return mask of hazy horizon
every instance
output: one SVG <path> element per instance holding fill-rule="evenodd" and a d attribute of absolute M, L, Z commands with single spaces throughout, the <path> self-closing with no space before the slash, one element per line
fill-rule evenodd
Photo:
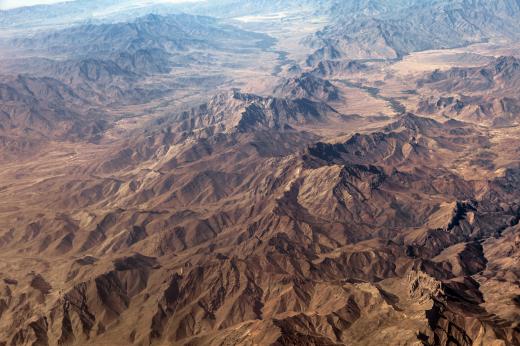
<path fill-rule="evenodd" d="M 1 0 L 0 3 L 0 9 L 5 10 L 22 7 L 32 6 L 44 4 L 49 4 L 62 2 L 73 1 L 71 0 Z"/>
<path fill-rule="evenodd" d="M 23 7 L 27 7 L 39 5 L 59 3 L 77 1 L 75 0 L 0 0 L 0 10 L 6 10 L 18 8 Z M 205 1 L 203 0 L 151 0 L 147 1 L 140 1 L 146 3 L 173 3 L 192 2 Z"/>

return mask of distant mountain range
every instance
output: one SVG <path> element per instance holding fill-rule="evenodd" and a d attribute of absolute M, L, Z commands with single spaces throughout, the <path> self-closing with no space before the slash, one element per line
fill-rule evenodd
<path fill-rule="evenodd" d="M 518 38 L 518 24 L 516 19 L 520 11 L 520 2 L 513 0 L 444 1 L 440 0 L 378 1 L 356 1 L 337 2 L 332 5 L 331 12 L 341 14 L 333 17 L 335 22 L 308 38 L 308 43 L 317 49 L 316 53 L 326 59 L 343 58 L 355 59 L 378 58 L 399 58 L 411 52 L 433 49 L 460 47 L 473 43 L 486 41 L 491 38 Z"/>
<path fill-rule="evenodd" d="M 45 114 L 61 113 L 70 121 L 82 118 L 64 109 L 75 104 L 88 104 L 91 108 L 113 103 L 142 103 L 162 96 L 172 88 L 174 84 L 143 84 L 148 77 L 168 74 L 174 67 L 178 68 L 190 64 L 199 64 L 196 51 L 232 53 L 258 49 L 269 36 L 246 31 L 224 24 L 213 18 L 182 14 L 163 16 L 151 14 L 131 22 L 94 25 L 90 24 L 31 35 L 22 39 L 16 38 L 9 41 L 9 50 L 30 56 L 22 59 L 6 59 L 3 70 L 11 75 L 8 80 L 39 81 L 39 85 L 47 91 L 66 90 L 67 100 L 62 93 L 49 92 L 44 100 L 21 83 L 5 84 L 4 101 L 14 102 L 15 98 L 24 105 L 16 105 L 28 110 L 21 112 L 17 107 L 2 105 L 4 113 L 8 115 L 13 125 L 49 133 L 53 131 L 52 121 L 46 125 L 40 124 L 36 125 L 35 121 L 45 122 Z M 14 95 L 32 95 L 24 97 Z"/>
<path fill-rule="evenodd" d="M 445 115 L 465 120 L 498 126 L 509 126 L 520 123 L 520 100 L 517 95 L 520 85 L 520 60 L 514 57 L 507 57 L 503 56 L 482 67 L 468 68 L 456 68 L 445 71 L 435 71 L 418 82 L 418 86 L 432 89 L 443 94 L 439 96 L 433 96 L 422 101 L 419 105 L 418 110 L 425 113 L 439 112 Z"/>
<path fill-rule="evenodd" d="M 229 41 L 250 41 L 253 46 L 257 40 L 267 39 L 265 35 L 252 33 L 230 26 L 223 25 L 214 18 L 182 14 L 163 16 L 151 14 L 129 22 L 92 25 L 81 25 L 49 33 L 36 34 L 32 36 L 14 40 L 11 45 L 33 50 L 42 50 L 55 54 L 61 54 L 87 56 L 93 54 L 100 56 L 109 56 L 115 53 L 123 52 L 131 54 L 143 49 L 159 49 L 173 53 L 191 48 L 217 49 L 232 48 Z M 77 37 L 85 37 L 78 41 Z"/>
<path fill-rule="evenodd" d="M 44 77 L 30 77 L 21 75 L 15 78 L 0 78 L 0 114 L 2 119 L 0 127 L 1 132 L 9 134 L 14 132 L 29 138 L 34 137 L 51 135 L 60 138 L 93 138 L 106 128 L 107 122 L 102 119 L 102 111 L 91 109 L 89 101 L 79 95 L 69 86 L 55 79 Z"/>

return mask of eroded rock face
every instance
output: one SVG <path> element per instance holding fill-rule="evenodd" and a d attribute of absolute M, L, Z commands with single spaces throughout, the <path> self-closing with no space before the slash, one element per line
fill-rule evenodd
<path fill-rule="evenodd" d="M 409 286 L 408 291 L 409 295 L 412 299 L 416 300 L 420 303 L 430 301 L 437 299 L 441 299 L 444 293 L 442 287 L 442 283 L 434 278 L 421 271 L 411 271 L 408 275 Z"/>

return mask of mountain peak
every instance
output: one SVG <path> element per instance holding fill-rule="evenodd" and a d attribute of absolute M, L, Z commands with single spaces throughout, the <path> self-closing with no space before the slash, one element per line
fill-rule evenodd
<path fill-rule="evenodd" d="M 310 73 L 305 73 L 298 77 L 288 79 L 275 89 L 275 94 L 283 97 L 300 98 L 306 98 L 327 101 L 337 101 L 340 97 L 340 90 L 329 81 L 316 76 Z"/>
<path fill-rule="evenodd" d="M 511 56 L 500 56 L 494 63 L 490 64 L 490 67 L 494 68 L 496 74 L 500 74 L 503 76 L 508 76 L 510 77 L 520 71 L 520 61 L 518 58 Z"/>
<path fill-rule="evenodd" d="M 442 124 L 430 118 L 422 117 L 409 112 L 407 112 L 399 117 L 399 119 L 386 127 L 385 126 L 385 131 L 394 131 L 398 129 L 406 129 L 414 131 L 421 133 L 426 133 L 434 129 L 442 128 Z"/>

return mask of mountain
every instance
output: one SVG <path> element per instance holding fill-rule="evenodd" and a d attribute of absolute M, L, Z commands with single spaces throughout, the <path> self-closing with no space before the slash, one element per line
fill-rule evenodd
<path fill-rule="evenodd" d="M 446 92 L 467 92 L 467 93 L 488 91 L 491 89 L 499 89 L 503 92 L 510 92 L 518 88 L 518 81 L 520 78 L 520 60 L 514 57 L 502 56 L 483 67 L 469 68 L 456 68 L 446 71 L 435 71 L 417 84 L 420 86 L 426 85 L 429 87 Z"/>
<path fill-rule="evenodd" d="M 340 13 L 345 13 L 345 16 L 337 16 L 337 23 L 330 24 L 320 31 L 308 38 L 307 43 L 318 50 L 314 54 L 322 55 L 326 59 L 333 59 L 337 56 L 350 59 L 385 58 L 400 58 L 412 52 L 436 49 L 459 47 L 497 37 L 517 38 L 518 28 L 514 18 L 520 10 L 520 4 L 515 0 L 506 0 L 494 1 L 482 0 L 470 2 L 464 0 L 451 2 L 435 1 L 419 1 L 403 1 L 398 3 L 382 1 L 366 1 L 355 3 L 348 1 L 342 4 L 338 3 L 333 8 Z M 319 51 L 324 50 L 338 52 L 324 54 Z"/>
<path fill-rule="evenodd" d="M 260 129 L 271 129 L 282 130 L 314 123 L 324 123 L 335 118 L 341 118 L 341 115 L 325 103 L 317 102 L 304 98 L 289 99 L 269 97 L 263 97 L 252 94 L 247 94 L 235 91 L 220 94 L 212 98 L 210 102 L 183 114 L 177 120 L 179 124 L 179 130 L 186 131 L 193 133 L 202 129 L 206 130 L 213 128 L 218 131 L 233 132 L 237 131 L 241 132 L 256 131 Z"/>
<path fill-rule="evenodd" d="M 418 81 L 418 86 L 432 89 L 442 93 L 442 96 L 435 96 L 422 100 L 418 106 L 420 111 L 430 113 L 441 113 L 453 117 L 470 120 L 489 125 L 505 126 L 517 123 L 520 107 L 520 102 L 516 96 L 520 81 L 520 61 L 516 58 L 503 56 L 484 66 L 472 68 L 456 68 L 446 71 L 435 71 Z"/>
<path fill-rule="evenodd" d="M 319 77 L 328 77 L 344 73 L 348 74 L 366 71 L 369 67 L 365 63 L 353 60 L 354 61 L 346 61 L 324 60 L 319 60 L 314 69 L 311 73 Z M 308 65 L 314 65 L 311 60 Z"/>
<path fill-rule="evenodd" d="M 518 124 L 518 0 L 233 0 L 174 3 L 150 1 L 81 0 L 0 12 L 0 318 L 0 346 L 42 345 L 361 345 L 520 345 L 520 272 L 518 268 L 520 249 L 520 128 Z"/>
<path fill-rule="evenodd" d="M 22 292 L 38 300 L 46 314 L 13 330 L 15 343 L 45 341 L 74 343 L 101 342 L 167 342 L 204 344 L 213 340 L 242 342 L 295 344 L 311 339 L 313 344 L 381 341 L 381 336 L 374 337 L 376 322 L 407 332 L 400 339 L 413 342 L 419 329 L 425 340 L 474 340 L 501 335 L 514 345 L 519 335 L 510 329 L 515 320 L 500 320 L 481 307 L 483 293 L 471 276 L 481 271 L 487 261 L 500 261 L 500 252 L 492 256 L 493 247 L 481 246 L 477 240 L 509 226 L 517 212 L 505 206 L 493 210 L 494 197 L 513 203 L 517 192 L 511 185 L 517 174 L 513 169 L 506 178 L 489 181 L 478 199 L 474 184 L 449 171 L 450 160 L 485 143 L 479 130 L 465 123 L 442 123 L 408 114 L 375 133 L 357 134 L 341 144 L 316 143 L 303 152 L 282 156 L 266 156 L 245 146 L 246 133 L 224 140 L 216 136 L 204 155 L 182 161 L 176 142 L 155 153 L 152 167 L 144 160 L 133 160 L 130 167 L 115 170 L 118 177 L 97 178 L 79 183 L 77 173 L 63 181 L 42 181 L 45 192 L 68 185 L 69 203 L 61 207 L 62 216 L 47 214 L 19 229 L 2 233 L 3 246 L 28 252 L 38 251 L 53 259 L 75 253 L 74 259 L 67 262 L 59 279 L 35 274 L 26 277 L 12 276 L 4 278 L 3 315 L 18 319 L 25 311 L 12 302 Z M 257 97 L 235 94 L 232 102 L 228 97 L 213 100 L 213 107 L 234 108 L 233 102 L 260 102 Z M 146 141 L 151 149 L 172 137 L 159 128 L 147 134 Z M 143 164 L 142 178 L 125 181 L 127 174 Z M 91 215 L 78 224 L 71 215 L 88 209 Z M 186 143 L 200 153 L 204 140 Z M 431 323 L 424 316 L 424 311 L 435 312 L 437 318 Z M 178 161 L 173 171 L 166 162 L 172 157 Z M 52 211 L 60 197 L 48 200 Z M 100 204 L 112 211 L 98 212 Z M 86 197 L 88 204 L 75 204 Z M 254 326 L 255 334 L 244 332 Z"/>
<path fill-rule="evenodd" d="M 3 78 L 0 83 L 0 113 L 2 117 L 2 123 L 0 127 L 3 133 L 8 133 L 16 132 L 30 137 L 32 132 L 42 136 L 48 136 L 53 134 L 59 137 L 68 136 L 88 138 L 96 135 L 106 127 L 107 123 L 98 112 L 92 109 L 88 101 L 81 97 L 69 86 L 57 80 L 50 78 L 40 78 L 20 75 L 12 78 Z"/>
<path fill-rule="evenodd" d="M 311 74 L 306 73 L 298 77 L 289 79 L 275 89 L 274 93 L 293 98 L 309 98 L 326 101 L 336 101 L 340 99 L 340 90 L 327 80 L 324 80 Z"/>
<path fill-rule="evenodd" d="M 257 34 L 241 30 L 235 27 L 223 25 L 214 18 L 181 14 L 175 14 L 164 16 L 153 14 L 138 18 L 131 22 L 79 25 L 49 33 L 38 33 L 30 37 L 13 39 L 12 46 L 29 48 L 34 51 L 38 49 L 57 54 L 90 55 L 105 56 L 122 52 L 133 54 L 142 49 L 160 49 L 171 53 L 179 51 L 184 51 L 190 48 L 217 48 L 224 49 L 229 42 L 225 41 L 249 41 L 252 46 L 258 41 L 264 39 L 265 35 Z M 77 37 L 85 37 L 85 40 L 77 40 Z"/>
<path fill-rule="evenodd" d="M 40 77 L 49 77 L 62 81 L 83 97 L 99 103 L 142 103 L 148 100 L 160 97 L 175 87 L 175 83 L 145 83 L 145 79 L 170 73 L 174 67 L 178 68 L 205 63 L 205 57 L 211 50 L 218 54 L 242 54 L 249 50 L 255 50 L 269 39 L 267 35 L 250 32 L 226 25 L 213 18 L 183 14 L 174 14 L 165 16 L 150 14 L 128 22 L 120 22 L 104 24 L 84 24 L 48 32 L 38 32 L 19 38 L 15 37 L 7 42 L 7 50 L 30 56 L 24 59 L 7 60 L 3 73 L 28 73 Z M 202 50 L 206 51 L 204 55 L 196 54 Z M 44 57 L 32 57 L 36 54 Z M 217 59 L 211 56 L 212 62 Z M 76 38 L 84 37 L 83 41 Z"/>
<path fill-rule="evenodd" d="M 316 7 L 320 9 L 328 8 L 328 1 L 292 0 L 279 1 L 275 0 L 256 1 L 248 0 L 223 0 L 218 2 L 206 1 L 184 1 L 172 2 L 129 0 L 123 3 L 116 0 L 99 0 L 95 2 L 83 0 L 72 2 L 65 2 L 48 5 L 41 5 L 3 10 L 0 19 L 0 28 L 18 33 L 28 30 L 45 30 L 51 27 L 64 27 L 89 22 L 96 24 L 110 22 L 126 22 L 150 14 L 176 14 L 183 13 L 187 14 L 209 16 L 219 18 L 231 18 L 240 16 L 270 12 L 282 11 L 288 7 L 295 7 L 299 9 L 312 8 Z"/>
<path fill-rule="evenodd" d="M 290 98 L 264 97 L 234 90 L 217 94 L 208 102 L 182 112 L 170 114 L 160 119 L 151 126 L 161 128 L 160 135 L 147 135 L 125 143 L 119 152 L 101 165 L 101 173 L 114 172 L 131 166 L 136 162 L 148 162 L 160 171 L 179 167 L 190 162 L 214 156 L 219 149 L 234 157 L 233 149 L 241 143 L 247 152 L 252 151 L 257 155 L 268 157 L 286 156 L 296 150 L 304 148 L 307 143 L 317 138 L 316 128 L 324 128 L 342 125 L 347 126 L 358 118 L 340 114 L 325 103 L 302 98 Z"/>

